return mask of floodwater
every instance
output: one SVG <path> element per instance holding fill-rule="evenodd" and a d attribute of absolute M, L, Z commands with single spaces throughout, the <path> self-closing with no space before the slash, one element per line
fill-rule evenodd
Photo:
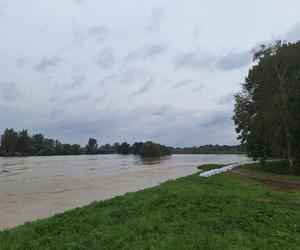
<path fill-rule="evenodd" d="M 56 213 L 64 211 L 80 206 L 86 205 L 95 200 L 101 200 L 118 195 L 156 185 L 167 180 L 185 176 L 197 172 L 196 166 L 205 163 L 231 163 L 247 161 L 247 157 L 243 155 L 174 155 L 157 159 L 143 160 L 138 156 L 129 155 L 125 156 L 120 155 L 64 156 L 23 157 L 17 158 L 4 158 L 0 157 L 0 229 L 8 228 L 22 224 L 26 221 L 47 217 Z"/>

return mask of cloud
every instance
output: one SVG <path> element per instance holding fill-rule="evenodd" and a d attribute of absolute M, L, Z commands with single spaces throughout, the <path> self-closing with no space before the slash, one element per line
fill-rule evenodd
<path fill-rule="evenodd" d="M 218 99 L 217 102 L 217 104 L 222 105 L 232 104 L 234 100 L 234 94 L 236 93 L 232 92 L 229 92 L 229 93 L 221 95 Z"/>
<path fill-rule="evenodd" d="M 197 92 L 201 90 L 202 88 L 203 90 L 203 84 L 198 85 L 200 86 L 195 87 L 192 91 L 192 93 L 195 92 Z"/>
<path fill-rule="evenodd" d="M 105 77 L 100 80 L 100 84 L 124 84 L 124 85 L 128 84 L 132 84 L 143 79 L 144 79 L 147 74 L 147 73 L 145 70 L 137 68 L 125 69 L 127 68 L 122 67 L 119 71 L 113 74 L 111 74 Z"/>
<path fill-rule="evenodd" d="M 19 67 L 23 67 L 25 65 L 26 61 L 24 57 L 20 57 L 19 59 L 18 57 L 17 64 Z"/>
<path fill-rule="evenodd" d="M 113 67 L 115 63 L 116 60 L 112 50 L 111 48 L 104 48 L 99 54 L 96 62 L 98 66 L 104 69 L 108 69 Z"/>
<path fill-rule="evenodd" d="M 108 33 L 108 29 L 105 26 L 101 25 L 96 25 L 98 26 L 93 26 L 89 28 L 88 29 L 89 34 L 97 39 L 98 42 L 102 42 L 105 38 L 109 32 Z"/>
<path fill-rule="evenodd" d="M 161 106 L 155 109 L 152 113 L 153 116 L 163 116 L 168 114 L 168 111 L 169 113 L 171 109 L 170 105 L 164 105 L 162 106 Z"/>
<path fill-rule="evenodd" d="M 83 76 L 77 76 L 79 77 L 74 77 L 72 81 L 68 84 L 65 84 L 63 87 L 64 89 L 68 89 L 72 90 L 76 88 L 78 88 L 82 86 L 83 82 L 85 82 L 86 78 Z"/>
<path fill-rule="evenodd" d="M 0 17 L 4 16 L 5 11 L 8 9 L 8 5 L 7 1 L 1 1 L 0 4 Z"/>
<path fill-rule="evenodd" d="M 152 76 L 142 87 L 130 95 L 133 96 L 134 96 L 142 94 L 148 91 L 150 88 L 154 83 L 154 79 Z"/>
<path fill-rule="evenodd" d="M 147 29 L 149 32 L 158 31 L 159 27 L 160 29 L 161 22 L 165 15 L 165 9 L 161 6 L 155 7 L 157 8 L 152 9 L 150 16 L 150 21 L 147 27 Z"/>
<path fill-rule="evenodd" d="M 289 42 L 296 42 L 300 40 L 300 22 L 296 23 L 284 36 L 284 39 L 288 41 Z"/>
<path fill-rule="evenodd" d="M 231 51 L 228 53 L 219 60 L 217 64 L 218 67 L 224 70 L 229 70 L 236 69 L 249 65 L 252 61 L 252 55 L 251 51 L 237 52 Z"/>
<path fill-rule="evenodd" d="M 69 97 L 64 101 L 67 103 L 76 103 L 89 100 L 90 99 L 90 95 L 88 94 L 81 94 L 77 95 L 74 95 Z"/>
<path fill-rule="evenodd" d="M 36 71 L 47 71 L 45 70 L 56 68 L 54 67 L 59 66 L 57 65 L 63 61 L 59 58 L 55 57 L 44 57 L 42 58 L 41 58 L 40 62 L 36 64 L 34 68 L 35 68 Z"/>
<path fill-rule="evenodd" d="M 137 50 L 132 51 L 128 53 L 125 57 L 125 60 L 130 61 L 141 59 L 145 60 L 159 55 L 164 53 L 167 49 L 167 46 L 162 44 L 154 44 L 152 45 L 148 45 Z"/>
<path fill-rule="evenodd" d="M 21 94 L 17 87 L 17 83 L 13 82 L 6 82 L 0 84 L 0 100 L 2 100 L 5 102 L 9 103 L 13 103 L 17 101 L 21 96 Z"/>
<path fill-rule="evenodd" d="M 173 60 L 173 61 L 175 65 L 175 69 L 187 68 L 198 69 L 202 67 L 207 68 L 212 67 L 216 59 L 216 56 L 214 56 L 208 53 L 202 53 L 198 48 L 197 50 L 178 54 Z"/>
<path fill-rule="evenodd" d="M 175 65 L 175 69 L 188 68 L 194 69 L 205 68 L 218 68 L 224 70 L 231 70 L 240 68 L 250 64 L 252 61 L 252 56 L 251 51 L 235 52 L 231 51 L 226 54 L 219 59 L 219 56 L 214 55 L 207 52 L 202 52 L 198 49 L 194 51 L 185 52 L 178 54 L 173 60 Z"/>
<path fill-rule="evenodd" d="M 192 80 L 190 79 L 187 79 L 180 81 L 173 85 L 172 87 L 174 88 L 178 88 L 186 85 L 192 82 Z"/>
<path fill-rule="evenodd" d="M 144 59 L 148 59 L 147 58 L 156 56 L 160 54 L 161 54 L 166 51 L 167 47 L 165 45 L 157 44 L 155 45 L 147 46 L 144 51 L 143 56 Z"/>
<path fill-rule="evenodd" d="M 210 114 L 208 116 L 198 123 L 198 126 L 205 128 L 206 127 L 212 127 L 210 126 L 217 127 L 215 126 L 220 127 L 225 125 L 232 124 L 232 122 L 230 114 L 229 114 L 222 112 L 217 111 Z"/>

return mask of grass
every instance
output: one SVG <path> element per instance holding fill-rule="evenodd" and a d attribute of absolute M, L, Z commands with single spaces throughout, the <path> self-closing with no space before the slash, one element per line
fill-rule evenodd
<path fill-rule="evenodd" d="M 245 178 L 235 176 L 227 173 L 207 178 L 198 176 L 197 174 L 164 183 L 158 186 L 100 202 L 95 202 L 87 206 L 56 215 L 52 217 L 23 225 L 0 233 L 0 249 L 160 249 L 300 249 L 300 192 L 281 190 L 268 187 Z"/>
<path fill-rule="evenodd" d="M 264 164 L 258 163 L 248 164 L 242 167 L 244 168 L 244 169 L 253 171 L 258 173 L 262 173 L 267 175 L 276 176 L 280 176 L 281 178 L 292 179 L 299 179 L 300 181 L 300 176 L 298 175 L 290 175 L 289 170 L 288 162 L 284 161 L 278 161 L 274 162 L 267 162 Z"/>

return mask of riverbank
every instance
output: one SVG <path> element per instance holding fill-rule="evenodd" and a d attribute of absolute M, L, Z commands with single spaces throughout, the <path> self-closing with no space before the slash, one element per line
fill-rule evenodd
<path fill-rule="evenodd" d="M 173 181 L 169 181 L 158 186 L 100 202 L 95 202 L 87 206 L 56 215 L 50 218 L 34 222 L 0 233 L 0 246 L 4 249 L 39 249 L 44 248 L 67 249 L 121 249 L 239 249 L 297 249 L 300 244 L 300 211 L 299 207 L 300 191 L 291 188 L 285 189 L 259 183 L 251 178 L 230 173 L 226 173 L 207 178 L 201 177 L 196 174 Z"/>

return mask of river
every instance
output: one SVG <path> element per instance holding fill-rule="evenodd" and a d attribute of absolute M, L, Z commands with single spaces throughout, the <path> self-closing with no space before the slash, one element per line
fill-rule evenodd
<path fill-rule="evenodd" d="M 138 156 L 129 155 L 125 156 L 121 155 L 106 155 L 56 156 L 5 158 L 0 157 L 0 229 L 9 228 L 23 223 L 27 221 L 45 217 L 80 206 L 86 205 L 95 200 L 101 200 L 156 185 L 167 180 L 189 175 L 197 172 L 196 167 L 201 164 L 208 163 L 230 163 L 241 162 L 249 160 L 246 156 L 242 155 L 173 155 L 159 159 L 143 160 Z"/>

